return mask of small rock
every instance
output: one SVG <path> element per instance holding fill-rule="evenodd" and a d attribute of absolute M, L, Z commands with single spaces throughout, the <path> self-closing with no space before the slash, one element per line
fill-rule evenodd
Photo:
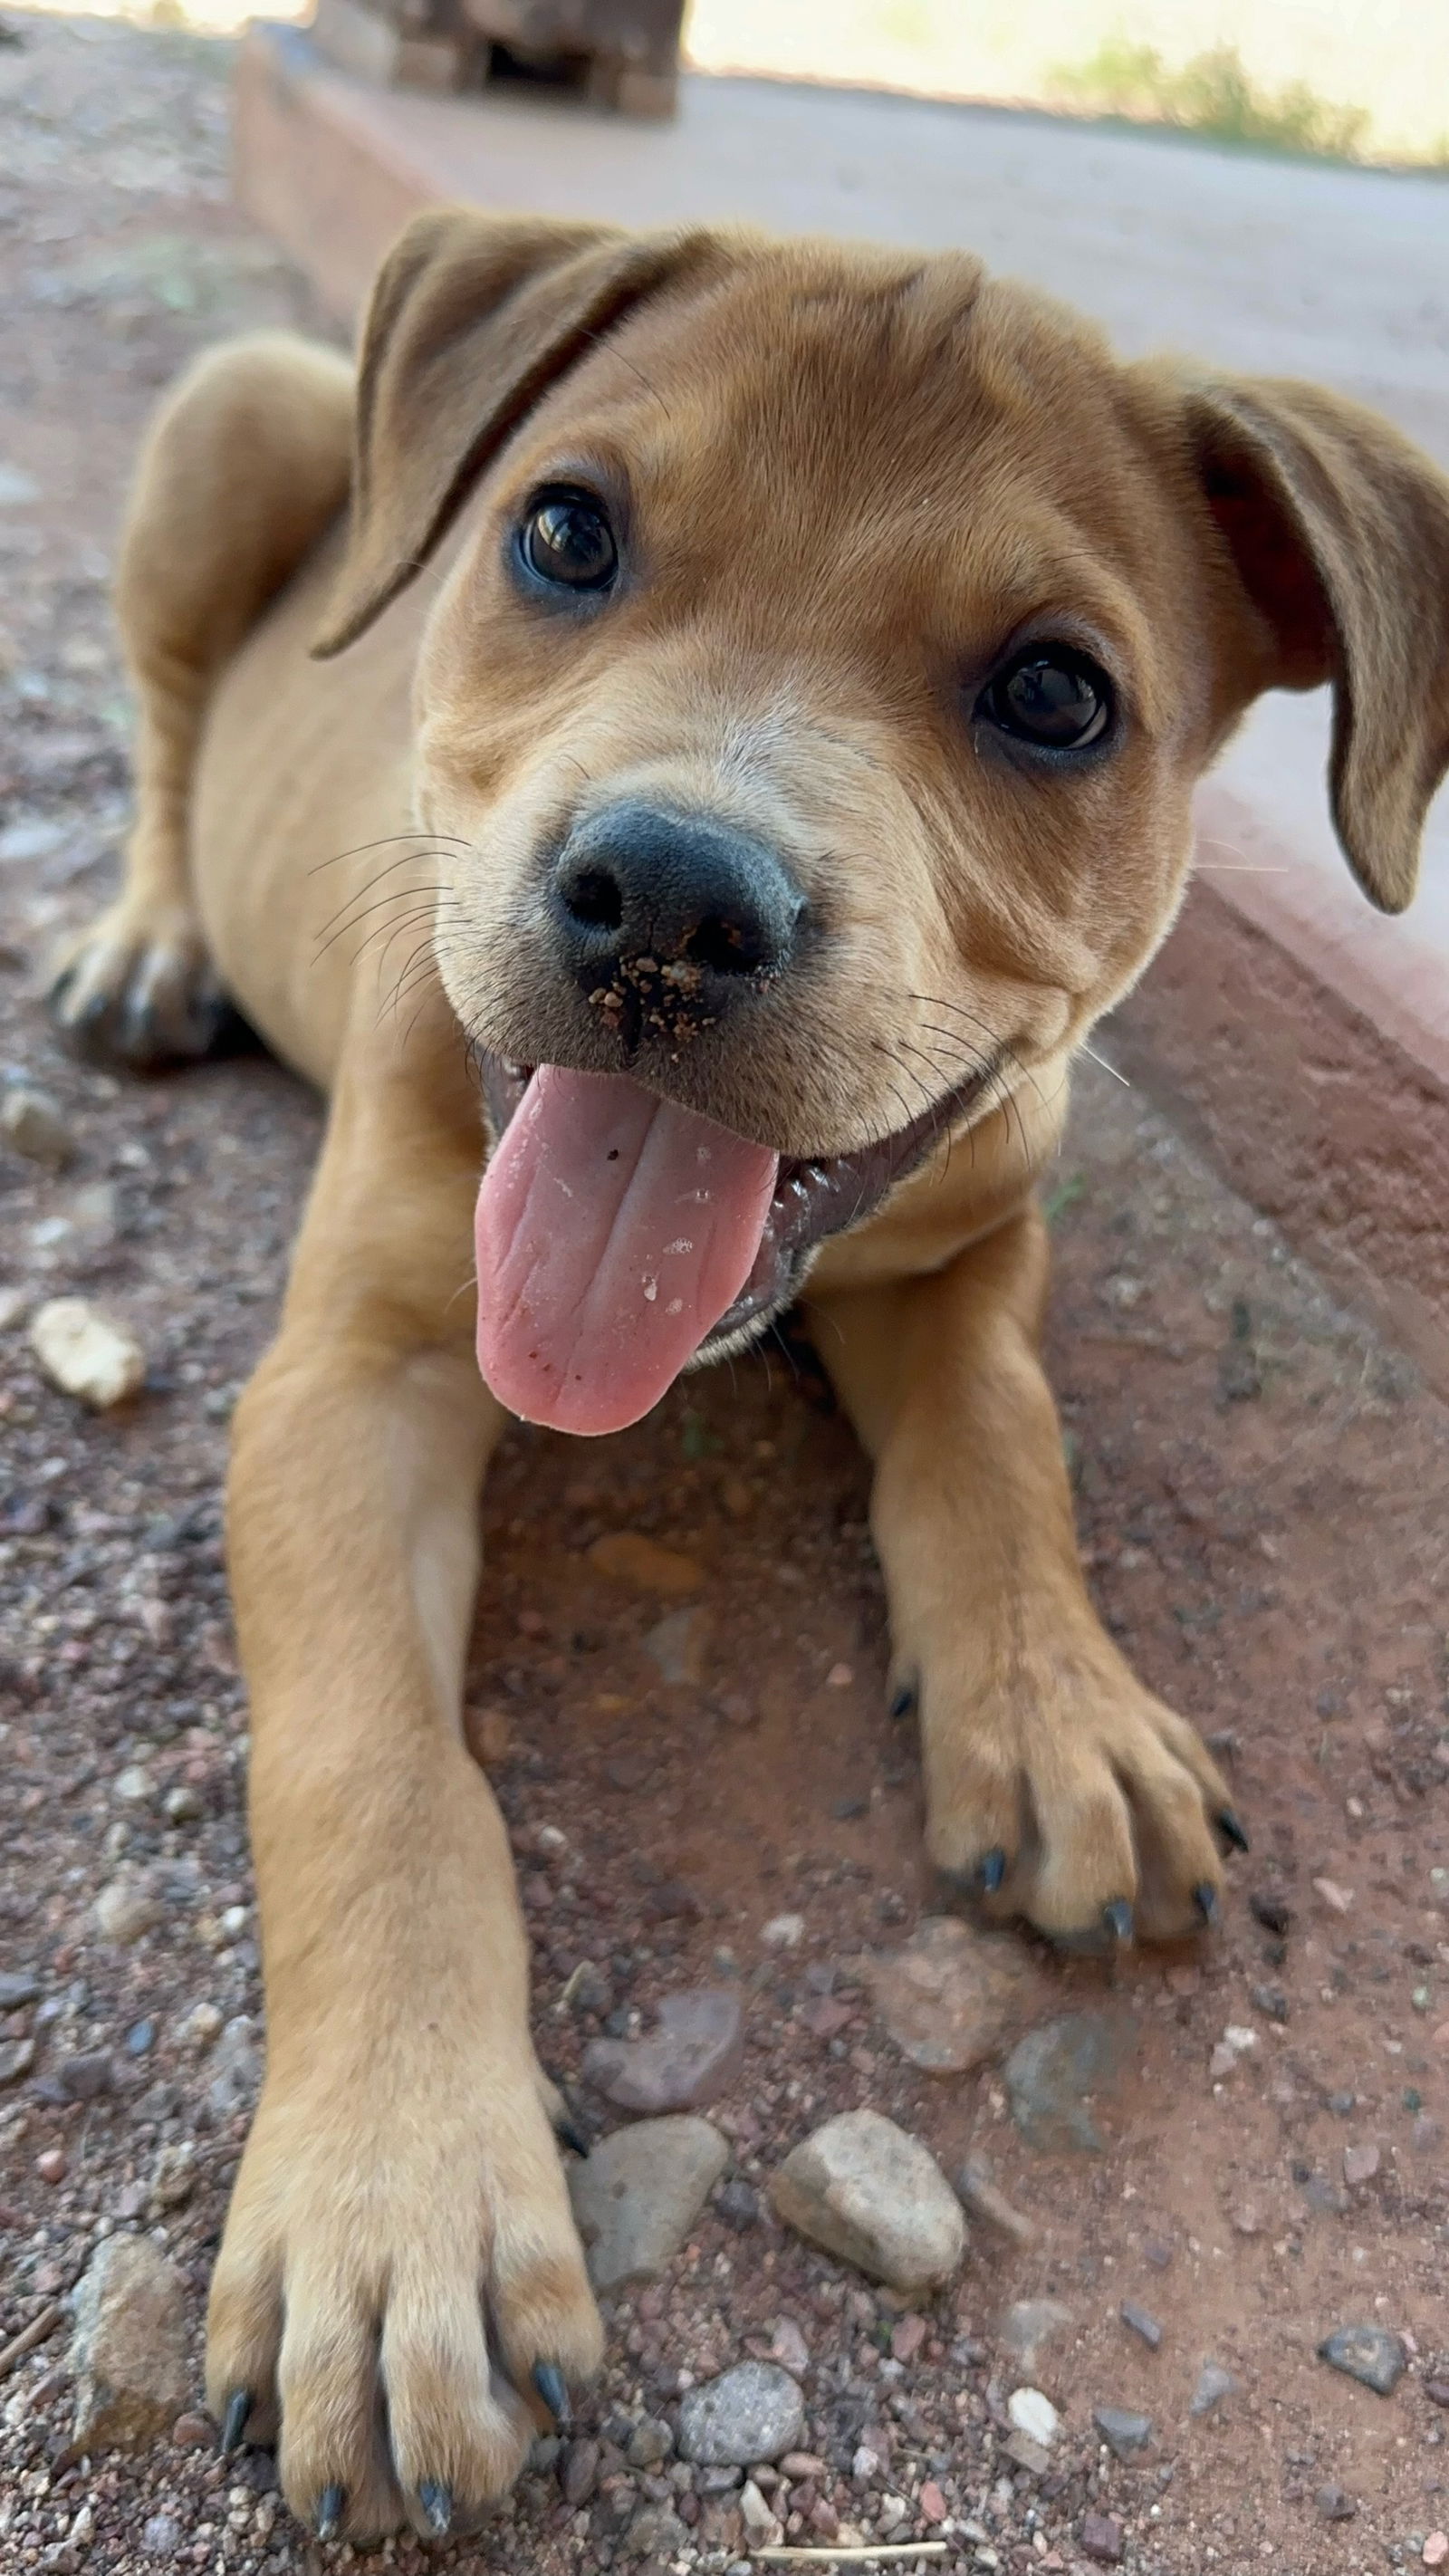
<path fill-rule="evenodd" d="M 1101 2564 L 1118 2565 L 1123 2561 L 1124 2539 L 1122 2525 L 1113 2517 L 1090 2512 L 1084 2516 L 1081 2532 L 1081 2547 L 1087 2557 Z"/>
<path fill-rule="evenodd" d="M 1105 2142 L 1089 2107 L 1095 2097 L 1110 2090 L 1127 2063 L 1134 2041 L 1133 2025 L 1125 2015 L 1092 2011 L 1062 2016 L 1028 2033 L 1014 2049 L 1003 2071 L 1014 2122 L 1032 2146 L 1048 2151 L 1104 2152 Z"/>
<path fill-rule="evenodd" d="M 214 2117 L 225 2120 L 252 2107 L 262 2081 L 262 2060 L 256 2023 L 250 2016 L 238 2015 L 224 2023 L 211 2060 L 206 2097 Z"/>
<path fill-rule="evenodd" d="M 797 1913 L 787 1913 L 772 1918 L 763 1925 L 760 1937 L 764 1948 L 774 1951 L 798 1948 L 803 1940 L 806 1927 L 804 1917 Z"/>
<path fill-rule="evenodd" d="M 186 2141 L 164 2145 L 158 2155 L 150 2186 L 150 2204 L 157 2210 L 167 2210 L 181 2207 L 191 2198 L 197 2179 L 197 2152 L 194 2143 Z"/>
<path fill-rule="evenodd" d="M 711 1625 L 708 1612 L 698 1605 L 669 1612 L 643 1637 L 643 1650 L 667 1684 L 698 1686 L 704 1682 Z"/>
<path fill-rule="evenodd" d="M 583 2439 L 571 2442 L 565 2446 L 560 2456 L 557 2473 L 565 2502 L 576 2509 L 589 2502 L 596 2490 L 600 2464 L 600 2450 L 597 2442 Z"/>
<path fill-rule="evenodd" d="M 149 1801 L 153 1792 L 153 1785 L 149 1773 L 140 1764 L 131 1764 L 124 1767 L 117 1775 L 112 1785 L 112 1796 L 123 1805 L 143 1805 Z"/>
<path fill-rule="evenodd" d="M 929 2524 L 938 2524 L 946 2519 L 949 2509 L 945 2493 L 935 2480 L 929 2479 L 922 2484 L 918 2499 L 921 2515 Z"/>
<path fill-rule="evenodd" d="M 798 2378 L 808 2370 L 810 2363 L 809 2347 L 798 2323 L 791 2317 L 783 2316 L 776 2320 L 772 2333 L 769 2358 Z M 906 2360 L 912 2355 L 900 2347 L 907 2325 L 920 2325 L 922 2339 L 926 2331 L 924 2321 L 907 2319 L 895 2329 L 892 2339 L 892 2352 L 897 2359 Z"/>
<path fill-rule="evenodd" d="M 1152 2437 L 1151 2418 L 1112 2406 L 1094 2409 L 1093 2420 L 1103 2439 L 1118 2458 L 1125 2461 L 1147 2447 Z"/>
<path fill-rule="evenodd" d="M 199 2052 L 214 2042 L 224 2026 L 224 2016 L 215 2004 L 204 2000 L 194 2005 L 177 2027 L 176 2036 L 179 2043 Z"/>
<path fill-rule="evenodd" d="M 1435 2531 L 1426 2537 L 1421 2555 L 1422 2564 L 1432 2567 L 1442 2567 L 1449 2559 L 1449 2536 L 1442 2531 Z"/>
<path fill-rule="evenodd" d="M 745 2480 L 740 2493 L 739 2506 L 748 2540 L 756 2547 L 767 2547 L 778 2544 L 782 2536 L 782 2529 L 770 2505 L 759 2486 L 752 2480 Z"/>
<path fill-rule="evenodd" d="M 673 2435 L 668 2424 L 660 2420 L 645 2417 L 636 2426 L 628 2442 L 625 2455 L 629 2466 L 637 2470 L 651 2470 L 669 2458 L 675 2447 Z"/>
<path fill-rule="evenodd" d="M 583 2053 L 583 2076 L 619 2108 L 654 2115 L 705 2105 L 732 2084 L 743 2064 L 743 2012 L 738 1992 L 724 1988 L 698 1988 L 666 1996 L 658 2007 L 658 2030 L 638 2040 L 595 2039 Z"/>
<path fill-rule="evenodd" d="M 54 2078 L 56 2091 L 60 2099 L 75 2102 L 92 2102 L 114 2090 L 115 2074 L 114 2062 L 108 2050 L 75 2053 L 57 2061 Z"/>
<path fill-rule="evenodd" d="M 1073 2322 L 1071 2311 L 1059 2302 L 1049 2299 L 1019 2301 L 1007 2309 L 998 2330 L 998 2338 L 1005 2350 L 1029 2373 L 1035 2370 L 1039 2355 L 1046 2345 L 1069 2329 Z"/>
<path fill-rule="evenodd" d="M 595 2147 L 587 2160 L 572 2163 L 569 2178 L 575 2216 L 588 2253 L 589 2274 L 597 2290 L 608 2291 L 630 2281 L 654 2279 L 678 2250 L 730 2161 L 730 2147 L 720 2132 L 700 2117 L 674 2115 L 621 2129 Z"/>
<path fill-rule="evenodd" d="M 1351 1910 L 1354 1900 L 1352 1891 L 1326 1877 L 1315 1877 L 1312 1882 L 1313 1889 L 1327 1910 L 1340 1916 L 1345 1915 Z"/>
<path fill-rule="evenodd" d="M 1345 2183 L 1351 2186 L 1360 2186 L 1375 2177 L 1380 2167 L 1380 2150 L 1376 2144 L 1366 2142 L 1351 2144 L 1344 2149 L 1342 2159 L 1343 2176 Z"/>
<path fill-rule="evenodd" d="M 878 2010 L 892 2041 L 911 2062 L 934 2075 L 967 2072 L 995 2054 L 1008 2034 L 1041 2005 L 1042 1983 L 1026 1949 L 1013 1936 L 985 1934 L 952 1916 L 927 1917 L 901 1949 L 865 1962 Z"/>
<path fill-rule="evenodd" d="M 57 2185 L 66 2178 L 69 2168 L 64 2150 L 58 2147 L 51 2147 L 38 2154 L 35 2161 L 37 2176 L 48 2184 Z"/>
<path fill-rule="evenodd" d="M 1122 2322 L 1154 2351 L 1160 2348 L 1163 2338 L 1163 2329 L 1159 2321 L 1138 2303 L 1129 2299 L 1122 2301 L 1119 2312 Z"/>
<path fill-rule="evenodd" d="M 177 2418 L 171 2429 L 171 2438 L 174 2445 L 182 2449 L 210 2449 L 216 2441 L 216 2429 L 207 2416 L 188 2411 Z"/>
<path fill-rule="evenodd" d="M 72 2439 L 77 2450 L 146 2447 L 173 2423 L 188 2394 L 186 2284 L 178 2268 L 146 2237 L 120 2234 L 103 2239 L 74 2294 L 75 2329 L 68 2362 L 76 2382 L 76 2409 Z"/>
<path fill-rule="evenodd" d="M 1398 2335 L 1371 2325 L 1340 2327 L 1317 2346 L 1318 2355 L 1338 2371 L 1354 2378 L 1381 2396 L 1391 2396 L 1407 2365 L 1406 2349 Z"/>
<path fill-rule="evenodd" d="M 19 1154 L 55 1169 L 63 1168 L 73 1155 L 74 1142 L 59 1104 L 45 1090 L 25 1084 L 13 1084 L 0 1093 L 0 1134 Z"/>
<path fill-rule="evenodd" d="M 993 2183 L 983 2161 L 977 2157 L 969 2157 L 960 2169 L 956 2178 L 957 2192 L 968 2212 L 1017 2246 L 1027 2249 L 1037 2241 L 1038 2230 L 1034 2221 L 1014 2207 Z"/>
<path fill-rule="evenodd" d="M 821 2458 L 808 2452 L 794 2451 L 784 2455 L 779 2464 L 782 2474 L 792 2483 L 823 2480 L 827 2474 L 827 2463 Z"/>
<path fill-rule="evenodd" d="M 80 1398 L 101 1411 L 112 1408 L 139 1392 L 147 1372 L 143 1349 L 129 1328 L 87 1301 L 75 1297 L 49 1300 L 38 1309 L 30 1325 L 30 1344 L 50 1380 L 65 1393 Z"/>
<path fill-rule="evenodd" d="M 149 2517 L 142 2526 L 140 2544 L 143 2554 L 159 2560 L 175 2556 L 180 2547 L 183 2536 L 181 2527 L 174 2517 L 164 2514 L 156 2514 Z"/>
<path fill-rule="evenodd" d="M 1358 2511 L 1357 2501 L 1336 2483 L 1325 2483 L 1316 2490 L 1314 2499 L 1317 2510 L 1326 2521 L 1340 2523 L 1353 2519 Z"/>
<path fill-rule="evenodd" d="M 1190 2414 L 1195 2417 L 1202 2417 L 1212 2412 L 1233 2390 L 1236 2384 L 1228 2370 L 1208 2359 L 1203 2363 L 1190 2404 Z"/>
<path fill-rule="evenodd" d="M 670 2507 L 647 2503 L 636 2512 L 619 2547 L 625 2558 L 658 2559 L 663 2562 L 672 2561 L 689 2542 L 688 2528 Z"/>
<path fill-rule="evenodd" d="M 0 1973 L 0 2014 L 24 2008 L 38 1999 L 41 1991 L 41 1981 L 35 1973 L 30 1971 Z"/>
<path fill-rule="evenodd" d="M 781 2455 L 800 2446 L 805 2427 L 805 2407 L 799 2384 L 786 2370 L 771 2362 L 748 2360 L 728 2370 L 719 2377 L 687 2392 L 680 2404 L 678 2440 L 681 2457 L 708 2466 L 748 2466 L 777 2460 Z"/>
<path fill-rule="evenodd" d="M 617 1532 L 600 1537 L 586 1551 L 586 1561 L 598 1572 L 630 1589 L 678 1598 L 698 1590 L 704 1578 L 696 1561 L 637 1532 Z"/>
<path fill-rule="evenodd" d="M 1281 1938 L 1290 1931 L 1293 1919 L 1291 1909 L 1284 1897 L 1275 1890 L 1262 1890 L 1251 1893 L 1249 1901 L 1252 1913 L 1262 1926 Z"/>
<path fill-rule="evenodd" d="M 34 2040 L 28 2038 L 0 2044 L 0 2086 L 5 2086 L 15 2082 L 30 2072 L 34 2064 L 36 2052 Z"/>
<path fill-rule="evenodd" d="M 104 1887 L 95 1901 L 94 1915 L 97 1928 L 103 1939 L 118 1946 L 131 1946 L 162 1920 L 163 1908 L 158 1898 L 145 1883 L 131 1875 L 121 1875 Z"/>
<path fill-rule="evenodd" d="M 1449 2379 L 1431 2378 L 1423 2382 L 1424 2394 L 1431 2402 L 1440 2407 L 1449 2408 Z"/>
<path fill-rule="evenodd" d="M 1045 2446 L 1020 2429 L 1013 2429 L 1000 2444 L 1000 2452 L 1033 2476 L 1040 2477 L 1046 2474 L 1051 2466 L 1051 2453 Z"/>
<path fill-rule="evenodd" d="M 1021 2387 L 1012 2392 L 1007 2401 L 1007 2412 L 1013 2426 L 1044 2448 L 1050 2449 L 1060 2428 L 1061 2419 L 1057 2409 L 1041 2391 L 1031 2387 Z"/>
<path fill-rule="evenodd" d="M 715 2194 L 713 2205 L 725 2223 L 740 2232 L 757 2223 L 761 2214 L 759 2197 L 753 2186 L 740 2176 L 724 2181 Z"/>
<path fill-rule="evenodd" d="M 771 2179 L 771 2195 L 778 2214 L 813 2242 L 906 2294 L 934 2287 L 953 2276 L 964 2256 L 966 2230 L 961 2207 L 928 2149 L 879 2113 L 863 2109 L 833 2118 L 793 2150 Z"/>

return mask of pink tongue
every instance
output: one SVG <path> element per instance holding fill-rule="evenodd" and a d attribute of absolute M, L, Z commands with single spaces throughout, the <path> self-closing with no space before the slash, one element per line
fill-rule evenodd
<path fill-rule="evenodd" d="M 544 1065 L 536 1071 L 484 1175 L 475 1220 L 478 1303 L 477 1354 L 483 1376 L 501 1403 L 524 1418 L 577 1434 L 608 1434 L 637 1420 L 655 1404 L 744 1286 L 757 1254 L 777 1175 L 777 1156 L 705 1119 L 664 1102 L 625 1076 L 593 1076 Z"/>

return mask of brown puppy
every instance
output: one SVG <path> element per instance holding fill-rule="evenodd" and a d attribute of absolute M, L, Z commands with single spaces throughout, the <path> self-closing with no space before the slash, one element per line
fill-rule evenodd
<path fill-rule="evenodd" d="M 440 2531 L 508 2486 L 525 2453 L 531 2388 L 558 2412 L 600 2341 L 528 2025 L 527 1962 L 504 1829 L 459 1736 L 460 1684 L 478 1569 L 475 1498 L 506 1405 L 584 1432 L 634 1419 L 684 1365 L 734 1346 L 797 1294 L 875 1463 L 874 1526 L 892 1601 L 895 1693 L 921 1713 L 932 1855 L 989 1906 L 1065 1939 L 1179 1935 L 1211 1919 L 1234 1817 L 1199 1738 L 1137 1682 L 1094 1617 L 1078 1567 L 1058 1425 L 1036 1352 L 1047 1259 L 1032 1183 L 1061 1130 L 1070 1053 L 1140 971 L 1173 917 L 1189 858 L 1191 786 L 1262 688 L 1335 683 L 1334 818 L 1364 891 L 1388 910 L 1410 897 L 1422 811 L 1449 758 L 1449 486 L 1392 430 L 1326 393 L 1117 365 L 1095 332 L 973 262 L 699 234 L 650 239 L 449 212 L 415 222 L 383 268 L 359 371 L 284 338 L 225 349 L 192 371 L 154 431 L 126 535 L 119 606 L 142 704 L 139 812 L 125 893 L 66 965 L 55 1008 L 85 1043 L 140 1064 L 203 1050 L 224 992 L 333 1102 L 279 1338 L 238 1408 L 230 1509 L 235 1603 L 252 1704 L 252 1813 L 265 1951 L 269 2061 L 211 2298 L 209 2392 L 231 2439 L 278 2430 L 286 2495 L 323 2532 Z"/>

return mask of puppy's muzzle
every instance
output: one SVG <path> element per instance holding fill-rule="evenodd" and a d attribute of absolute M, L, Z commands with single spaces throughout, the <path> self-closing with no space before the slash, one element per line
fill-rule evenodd
<path fill-rule="evenodd" d="M 556 857 L 549 892 L 550 933 L 560 965 L 629 1053 L 650 1036 L 679 1042 L 718 1024 L 746 995 L 778 980 L 795 956 L 806 904 L 784 864 L 768 845 L 717 819 L 671 813 L 637 801 L 621 801 L 592 814 L 572 830 Z"/>

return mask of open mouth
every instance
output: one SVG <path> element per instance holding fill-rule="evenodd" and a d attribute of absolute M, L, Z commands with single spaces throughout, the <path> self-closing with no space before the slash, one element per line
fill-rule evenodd
<path fill-rule="evenodd" d="M 677 1375 L 755 1337 L 794 1298 L 816 1251 L 830 1237 L 861 1224 L 987 1089 L 996 1067 L 986 1064 L 896 1132 L 847 1154 L 811 1159 L 784 1158 L 660 1097 L 632 1078 L 516 1064 L 481 1050 L 485 1102 L 495 1139 L 478 1206 L 479 1360 L 486 1380 L 503 1403 L 526 1418 L 584 1434 L 617 1430 L 647 1413 Z"/>

